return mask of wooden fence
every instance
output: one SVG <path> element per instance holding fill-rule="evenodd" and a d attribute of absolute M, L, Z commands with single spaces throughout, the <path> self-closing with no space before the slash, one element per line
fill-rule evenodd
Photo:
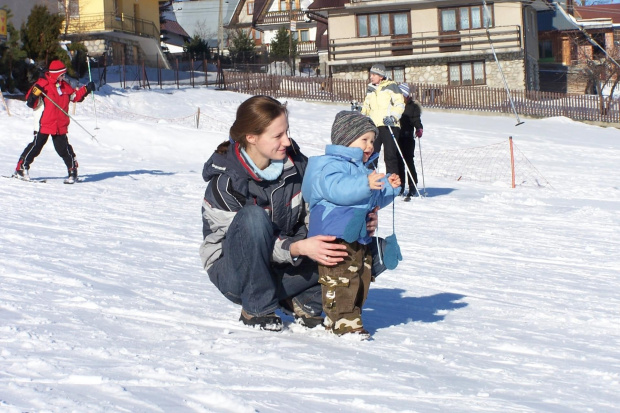
<path fill-rule="evenodd" d="M 248 94 L 264 94 L 279 98 L 294 98 L 308 100 L 351 103 L 352 101 L 363 102 L 368 82 L 358 80 L 346 80 L 317 77 L 295 77 L 255 73 L 225 72 L 225 81 L 226 89 Z M 574 120 L 613 123 L 620 123 L 620 103 L 618 99 L 613 99 L 609 106 L 602 111 L 598 96 L 531 91 L 509 91 L 515 108 L 519 115 L 538 117 L 564 116 Z M 453 86 L 429 84 L 417 84 L 409 83 L 410 87 L 424 107 L 430 108 L 454 109 L 503 113 L 514 113 L 507 91 L 499 88 Z"/>

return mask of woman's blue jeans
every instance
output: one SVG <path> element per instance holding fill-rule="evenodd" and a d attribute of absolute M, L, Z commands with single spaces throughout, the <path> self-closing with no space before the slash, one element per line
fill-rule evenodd
<path fill-rule="evenodd" d="M 243 310 L 251 316 L 261 316 L 274 312 L 279 306 L 280 301 L 291 298 L 309 314 L 320 315 L 322 311 L 321 293 L 317 263 L 307 257 L 300 257 L 299 265 L 272 263 L 270 259 L 276 239 L 273 226 L 268 216 L 261 207 L 251 205 L 243 208 L 238 212 L 232 222 L 222 243 L 222 255 L 208 270 L 209 278 L 218 289 L 231 301 L 242 306 Z M 374 239 L 370 246 L 373 253 L 373 275 L 377 275 L 385 269 L 376 256 L 376 243 Z"/>

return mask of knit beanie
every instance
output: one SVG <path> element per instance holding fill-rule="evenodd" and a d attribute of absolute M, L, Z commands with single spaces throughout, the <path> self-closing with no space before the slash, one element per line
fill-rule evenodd
<path fill-rule="evenodd" d="M 402 83 L 398 85 L 398 86 L 401 92 L 404 96 L 405 97 L 409 97 L 410 95 L 410 90 L 409 86 L 405 83 Z"/>
<path fill-rule="evenodd" d="M 370 118 L 363 115 L 357 111 L 341 111 L 336 116 L 332 126 L 331 137 L 332 144 L 345 146 L 349 146 L 353 142 L 362 135 L 372 131 L 375 135 L 378 135 L 378 129 Z"/>
<path fill-rule="evenodd" d="M 50 63 L 48 72 L 49 72 L 51 77 L 55 79 L 59 77 L 62 74 L 66 73 L 67 70 L 65 66 L 62 62 L 58 60 L 55 60 Z"/>
<path fill-rule="evenodd" d="M 382 76 L 384 78 L 386 78 L 386 70 L 384 65 L 379 63 L 374 63 L 376 64 L 373 64 L 369 72 L 372 73 Z"/>

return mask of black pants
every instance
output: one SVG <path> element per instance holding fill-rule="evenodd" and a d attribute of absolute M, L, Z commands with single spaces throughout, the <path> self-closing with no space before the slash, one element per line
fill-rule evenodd
<path fill-rule="evenodd" d="M 413 180 L 417 186 L 418 180 L 414 162 L 415 140 L 412 131 L 408 133 L 402 133 L 398 140 L 398 143 L 405 160 L 406 165 L 413 176 Z M 399 174 L 401 181 L 401 188 L 405 189 L 405 176 L 407 171 L 402 160 L 399 157 Z M 413 184 L 410 183 L 409 189 L 412 193 L 414 189 Z M 412 177 L 407 176 L 410 182 L 411 178 Z"/>
<path fill-rule="evenodd" d="M 75 159 L 75 154 L 72 147 L 68 142 L 67 134 L 62 134 L 60 135 L 52 135 L 53 144 L 56 151 L 63 160 L 68 170 L 77 167 L 77 162 Z M 25 169 L 29 169 L 30 165 L 41 152 L 48 139 L 49 134 L 36 133 L 33 141 L 27 145 L 19 159 L 25 160 L 23 164 Z"/>
<path fill-rule="evenodd" d="M 397 148 L 391 133 L 387 126 L 378 126 L 379 134 L 374 143 L 374 150 L 376 153 L 380 153 L 382 144 L 383 146 L 383 155 L 387 173 L 393 173 L 397 174 L 399 170 L 398 168 L 400 155 Z M 396 127 L 390 127 L 395 137 L 398 137 L 400 133 L 400 128 Z M 379 160 L 376 160 L 373 165 L 376 169 Z"/>

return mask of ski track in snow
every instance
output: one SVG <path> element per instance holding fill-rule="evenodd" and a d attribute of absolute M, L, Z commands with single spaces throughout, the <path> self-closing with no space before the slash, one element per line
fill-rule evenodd
<path fill-rule="evenodd" d="M 0 410 L 12 413 L 26 411 L 127 412 L 378 412 L 610 412 L 620 410 L 620 299 L 617 292 L 620 270 L 620 194 L 617 184 L 620 132 L 562 119 L 528 120 L 515 131 L 513 118 L 424 111 L 424 150 L 448 150 L 493 144 L 510 136 L 555 189 L 459 182 L 426 176 L 428 197 L 405 203 L 396 199 L 396 231 L 404 258 L 396 270 L 382 274 L 372 286 L 364 312 L 364 322 L 374 339 L 364 342 L 301 327 L 286 315 L 284 332 L 270 333 L 246 328 L 238 320 L 240 308 L 227 301 L 209 281 L 197 255 L 201 237 L 200 204 L 205 185 L 201 177 L 202 166 L 216 146 L 225 139 L 237 106 L 248 96 L 209 90 L 124 91 L 107 87 L 97 94 L 98 144 L 73 125 L 69 132 L 85 182 L 63 186 L 64 168 L 50 141 L 32 166 L 31 175 L 49 180 L 39 186 L 9 179 L 0 180 L 2 215 L 0 265 Z M 308 156 L 322 153 L 336 112 L 349 107 L 293 101 L 289 101 L 291 134 Z M 9 100 L 12 118 L 0 109 L 3 133 L 0 155 L 1 166 L 8 175 L 32 133 L 30 115 L 23 102 Z M 75 119 L 92 131 L 96 125 L 91 101 L 78 104 Z M 208 117 L 200 130 L 174 122 L 199 107 Z M 392 207 L 381 212 L 380 235 L 392 233 Z"/>

